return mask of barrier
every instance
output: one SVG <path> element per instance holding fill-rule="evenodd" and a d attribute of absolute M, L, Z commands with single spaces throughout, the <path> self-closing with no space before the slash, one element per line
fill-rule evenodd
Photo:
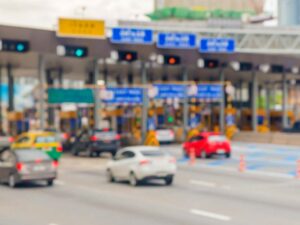
<path fill-rule="evenodd" d="M 246 165 L 245 156 L 243 155 L 240 156 L 239 168 L 239 172 L 245 172 L 246 170 Z"/>
<path fill-rule="evenodd" d="M 145 143 L 144 144 L 148 146 L 158 146 L 160 145 L 158 140 L 157 140 L 155 131 L 149 131 L 146 137 Z"/>
<path fill-rule="evenodd" d="M 194 165 L 196 161 L 196 155 L 195 150 L 196 149 L 192 148 L 189 153 L 189 165 Z"/>

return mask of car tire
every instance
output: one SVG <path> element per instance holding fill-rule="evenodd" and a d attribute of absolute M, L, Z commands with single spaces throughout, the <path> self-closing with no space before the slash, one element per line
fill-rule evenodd
<path fill-rule="evenodd" d="M 132 187 L 135 187 L 139 185 L 139 181 L 138 180 L 133 172 L 131 172 L 129 176 L 129 182 Z"/>
<path fill-rule="evenodd" d="M 230 158 L 231 157 L 231 153 L 227 153 L 225 154 L 226 158 Z"/>
<path fill-rule="evenodd" d="M 110 184 L 111 183 L 115 182 L 115 179 L 110 169 L 106 171 L 106 174 L 107 180 Z"/>
<path fill-rule="evenodd" d="M 53 186 L 54 182 L 54 180 L 47 180 L 47 186 Z"/>
<path fill-rule="evenodd" d="M 16 186 L 16 179 L 14 175 L 12 173 L 9 177 L 8 182 L 9 187 L 11 188 L 15 188 Z"/>
<path fill-rule="evenodd" d="M 169 186 L 173 184 L 173 176 L 168 176 L 165 178 L 165 182 L 167 186 Z"/>

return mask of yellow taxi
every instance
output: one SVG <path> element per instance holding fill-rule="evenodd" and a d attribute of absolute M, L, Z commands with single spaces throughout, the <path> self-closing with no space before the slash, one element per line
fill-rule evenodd
<path fill-rule="evenodd" d="M 22 134 L 18 136 L 11 146 L 11 149 L 16 150 L 18 149 L 31 148 L 39 149 L 46 152 L 53 160 L 59 160 L 62 154 L 63 149 L 55 134 L 56 133 L 51 132 L 39 131 L 30 131 Z"/>

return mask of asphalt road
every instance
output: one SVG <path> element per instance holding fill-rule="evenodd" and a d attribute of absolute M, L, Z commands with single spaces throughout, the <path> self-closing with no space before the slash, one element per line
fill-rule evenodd
<path fill-rule="evenodd" d="M 0 186 L 0 225 L 122 225 L 126 224 L 135 225 L 217 225 L 222 224 L 245 225 L 300 225 L 300 181 L 290 176 L 276 176 L 277 172 L 268 173 L 263 171 L 239 173 L 235 164 L 229 163 L 216 166 L 209 165 L 210 163 L 225 160 L 223 159 L 200 160 L 192 167 L 186 160 L 179 160 L 179 168 L 174 185 L 168 188 L 159 182 L 152 182 L 133 189 L 126 183 L 108 184 L 103 173 L 107 159 L 77 157 L 65 156 L 60 165 L 59 178 L 56 182 L 54 187 L 46 187 L 41 184 L 26 184 L 15 189 L 11 189 L 4 185 Z M 168 146 L 164 148 L 180 158 L 180 146 Z M 235 144 L 239 148 L 234 155 L 233 158 L 239 155 L 241 151 L 248 154 L 248 146 L 243 144 Z M 279 147 L 269 146 L 271 154 Z M 274 153 L 270 157 L 278 158 Z"/>

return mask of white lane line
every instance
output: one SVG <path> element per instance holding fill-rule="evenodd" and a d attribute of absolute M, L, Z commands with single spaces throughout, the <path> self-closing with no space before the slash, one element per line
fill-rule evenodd
<path fill-rule="evenodd" d="M 231 219 L 231 217 L 225 215 L 213 213 L 214 212 L 210 212 L 196 209 L 192 209 L 191 208 L 190 213 L 196 215 L 210 218 L 223 221 L 230 221 Z"/>
<path fill-rule="evenodd" d="M 64 186 L 65 184 L 65 182 L 60 180 L 56 180 L 55 179 L 54 184 L 60 186 Z"/>
<path fill-rule="evenodd" d="M 190 184 L 201 186 L 206 187 L 212 187 L 212 188 L 216 187 L 216 183 L 209 182 L 205 181 L 197 180 L 190 180 Z"/>
<path fill-rule="evenodd" d="M 59 225 L 56 223 L 51 223 L 48 225 Z"/>

